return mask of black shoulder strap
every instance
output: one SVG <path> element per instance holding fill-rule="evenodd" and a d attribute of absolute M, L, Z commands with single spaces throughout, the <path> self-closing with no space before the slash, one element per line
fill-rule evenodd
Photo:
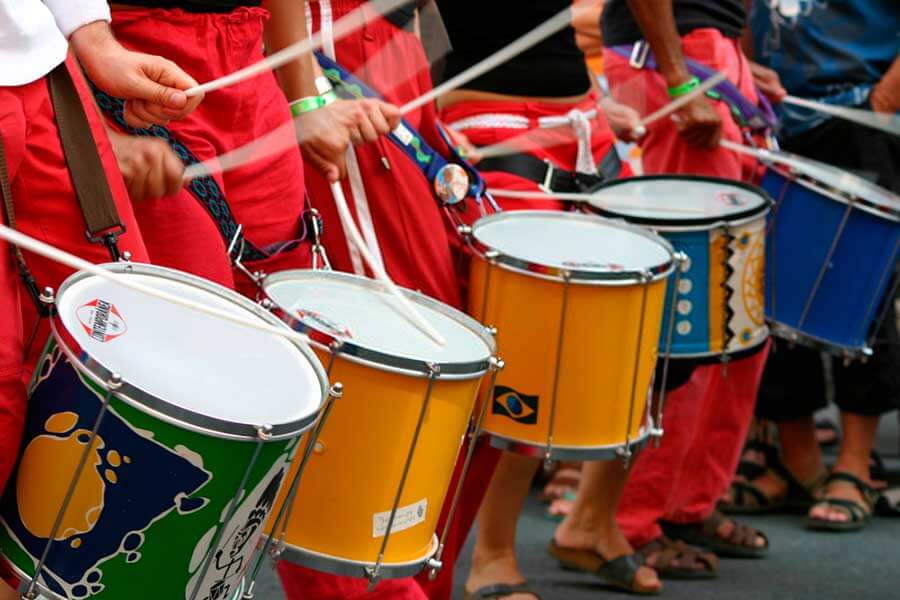
<path fill-rule="evenodd" d="M 115 246 L 116 240 L 125 230 L 115 205 L 105 172 L 88 120 L 86 112 L 66 64 L 62 63 L 48 75 L 51 96 L 61 140 L 69 170 L 87 228 L 86 233 L 90 242 L 103 242 L 110 250 L 113 260 L 118 260 L 119 256 Z"/>

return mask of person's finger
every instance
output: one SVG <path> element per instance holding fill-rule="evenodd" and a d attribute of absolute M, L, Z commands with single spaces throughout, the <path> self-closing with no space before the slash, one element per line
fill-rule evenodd
<path fill-rule="evenodd" d="M 386 135 L 393 129 L 382 112 L 380 106 L 372 104 L 366 108 L 370 123 L 371 123 L 374 128 L 378 136 Z"/>
<path fill-rule="evenodd" d="M 178 193 L 184 185 L 183 176 L 185 168 L 184 164 L 180 158 L 170 149 L 166 147 L 162 157 L 165 177 L 165 196 L 174 195 Z"/>
<path fill-rule="evenodd" d="M 362 118 L 358 125 L 358 128 L 364 142 L 376 142 L 380 136 L 372 122 L 367 118 Z"/>
<path fill-rule="evenodd" d="M 136 115 L 134 111 L 134 103 L 131 101 L 126 101 L 124 109 L 124 119 L 129 126 L 136 128 L 146 129 L 152 126 L 151 122 Z"/>
<path fill-rule="evenodd" d="M 360 145 L 364 143 L 364 139 L 363 135 L 358 126 L 352 126 L 347 129 L 349 135 L 350 141 L 353 145 Z"/>
<path fill-rule="evenodd" d="M 379 101 L 378 106 L 379 111 L 387 122 L 391 131 L 399 125 L 402 119 L 402 114 L 400 110 L 396 105 L 381 101 Z"/>
<path fill-rule="evenodd" d="M 160 111 L 150 109 L 154 105 L 149 104 L 142 100 L 138 99 L 131 102 L 131 111 L 135 117 L 147 123 L 164 126 L 168 124 L 170 119 L 161 115 Z"/>
<path fill-rule="evenodd" d="M 313 147 L 310 146 L 303 149 L 303 153 L 310 161 L 315 169 L 319 171 L 329 182 L 334 182 L 340 180 L 343 176 L 344 170 L 334 161 L 326 158 Z"/>
<path fill-rule="evenodd" d="M 136 158 L 130 180 L 129 191 L 132 201 L 141 201 L 146 199 L 146 181 L 148 173 L 148 167 L 142 158 Z"/>

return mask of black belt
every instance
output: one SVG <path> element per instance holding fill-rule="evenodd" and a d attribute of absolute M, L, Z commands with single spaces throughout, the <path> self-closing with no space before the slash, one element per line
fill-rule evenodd
<path fill-rule="evenodd" d="M 476 165 L 479 172 L 500 171 L 510 173 L 538 183 L 545 191 L 561 193 L 589 193 L 607 181 L 618 178 L 621 171 L 621 162 L 614 147 L 604 158 L 598 166 L 598 174 L 589 174 L 561 169 L 548 160 L 542 160 L 528 154 L 517 154 L 483 159 Z"/>

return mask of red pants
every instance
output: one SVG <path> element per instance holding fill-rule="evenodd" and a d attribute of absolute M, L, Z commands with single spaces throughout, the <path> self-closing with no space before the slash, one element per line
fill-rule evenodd
<path fill-rule="evenodd" d="M 260 8 L 239 8 L 230 13 L 189 13 L 181 10 L 143 9 L 114 10 L 112 26 L 118 39 L 127 47 L 171 58 L 200 82 L 215 79 L 262 59 L 263 28 L 269 13 Z M 256 289 L 244 275 L 232 271 L 226 243 L 212 216 L 186 188 L 175 196 L 138 203 L 136 210 L 152 262 L 199 275 L 252 296 Z M 304 200 L 303 166 L 298 147 L 293 148 L 214 177 L 245 237 L 259 248 L 299 237 Z M 206 160 L 245 144 L 291 120 L 286 99 L 272 73 L 265 73 L 242 83 L 210 93 L 193 113 L 184 119 L 171 122 L 166 128 L 200 160 Z M 303 246 L 249 265 L 251 270 L 270 272 L 309 266 L 309 247 Z"/>
<path fill-rule="evenodd" d="M 719 365 L 697 368 L 688 383 L 668 395 L 665 410 L 665 436 L 659 449 L 646 449 L 638 458 L 619 505 L 618 521 L 630 542 L 638 548 L 662 534 L 658 524 L 661 519 L 684 523 L 699 521 L 709 516 L 732 479 L 751 420 L 767 351 L 730 364 L 725 379 Z M 647 135 L 641 140 L 643 165 L 647 174 L 678 173 L 715 176 L 737 180 L 750 179 L 756 162 L 748 161 L 725 149 L 696 149 L 683 142 L 671 120 L 663 119 L 649 126 Z M 704 29 L 695 31 L 681 39 L 685 55 L 725 73 L 749 100 L 757 99 L 747 61 L 741 52 L 737 40 L 725 38 L 716 30 Z M 621 56 L 608 51 L 604 54 L 606 74 L 617 99 L 636 108 L 645 115 L 668 103 L 665 82 L 654 70 L 636 70 Z M 723 120 L 723 137 L 737 142 L 741 141 L 741 132 L 724 103 L 717 102 L 716 107 Z"/>
<path fill-rule="evenodd" d="M 715 176 L 749 181 L 756 164 L 754 159 L 749 159 L 725 149 L 708 149 L 689 146 L 680 137 L 672 120 L 665 117 L 648 126 L 647 134 L 641 141 L 643 167 L 646 174 L 675 173 Z M 684 55 L 724 73 L 750 101 L 757 102 L 757 94 L 747 60 L 741 51 L 738 40 L 724 37 L 719 31 L 712 29 L 698 29 L 681 38 Z M 604 54 L 604 67 L 613 95 L 619 101 L 631 106 L 643 115 L 650 114 L 669 102 L 666 83 L 656 71 L 649 69 L 635 70 L 626 58 L 608 50 Z M 716 102 L 715 106 L 723 121 L 723 138 L 742 143 L 741 131 L 731 116 L 730 110 L 724 102 Z"/>
<path fill-rule="evenodd" d="M 386 270 L 399 285 L 419 290 L 455 307 L 460 307 L 460 295 L 446 227 L 430 184 L 408 156 L 386 139 L 357 147 L 355 152 L 363 178 L 365 197 L 355 196 L 348 180 L 343 183 L 346 198 L 356 221 L 367 220 L 375 231 Z M 359 32 L 336 41 L 336 59 L 353 73 L 376 85 L 389 101 L 399 104 L 413 99 L 432 87 L 423 50 L 417 38 L 380 19 L 366 25 Z M 277 570 L 289 599 L 334 600 L 360 597 L 390 600 L 422 600 L 427 596 L 412 578 L 380 582 L 372 594 L 366 594 L 367 580 L 333 576 L 281 562 Z M 324 242 L 334 268 L 343 271 L 357 270 L 333 202 L 329 184 L 311 168 L 306 181 L 311 201 L 322 213 L 325 223 Z M 330 6 L 334 21 L 364 3 L 360 0 L 337 0 L 311 3 L 314 31 L 321 27 L 322 16 Z M 441 148 L 435 135 L 435 111 L 431 105 L 405 116 L 435 148 Z M 453 561 L 460 545 L 452 541 L 446 551 L 442 579 L 452 577 Z M 367 65 L 362 72 L 356 72 L 362 65 Z"/>
<path fill-rule="evenodd" d="M 0 88 L 0 129 L 7 156 L 17 229 L 94 263 L 110 262 L 111 257 L 104 245 L 88 243 L 85 236 L 86 227 L 67 168 L 46 80 L 42 79 L 24 86 Z M 0 243 L 0 385 L 0 488 L 2 488 L 17 455 L 25 408 L 25 382 L 34 366 L 49 333 L 46 319 L 41 322 L 27 357 L 23 342 L 23 331 L 30 335 L 37 322 L 37 313 L 29 295 L 17 287 L 15 269 L 5 243 Z M 87 108 L 87 113 L 121 219 L 127 230 L 119 240 L 119 250 L 131 252 L 134 262 L 147 262 L 147 256 L 123 181 L 120 176 L 99 115 L 77 67 L 70 63 L 70 69 Z M 39 286 L 57 288 L 73 271 L 68 267 L 26 252 L 26 261 Z"/>

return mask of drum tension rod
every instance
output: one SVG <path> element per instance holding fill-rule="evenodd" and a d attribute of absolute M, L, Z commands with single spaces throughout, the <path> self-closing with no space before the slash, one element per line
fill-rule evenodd
<path fill-rule="evenodd" d="M 671 301 L 669 309 L 666 338 L 665 352 L 663 360 L 663 369 L 655 420 L 651 413 L 652 424 L 650 434 L 653 439 L 653 446 L 658 448 L 664 435 L 663 420 L 663 413 L 666 397 L 666 392 L 675 326 L 675 320 L 677 316 L 677 304 L 684 267 L 687 263 L 689 257 L 683 252 L 676 252 L 674 256 L 675 264 L 675 274 L 670 297 Z"/>

